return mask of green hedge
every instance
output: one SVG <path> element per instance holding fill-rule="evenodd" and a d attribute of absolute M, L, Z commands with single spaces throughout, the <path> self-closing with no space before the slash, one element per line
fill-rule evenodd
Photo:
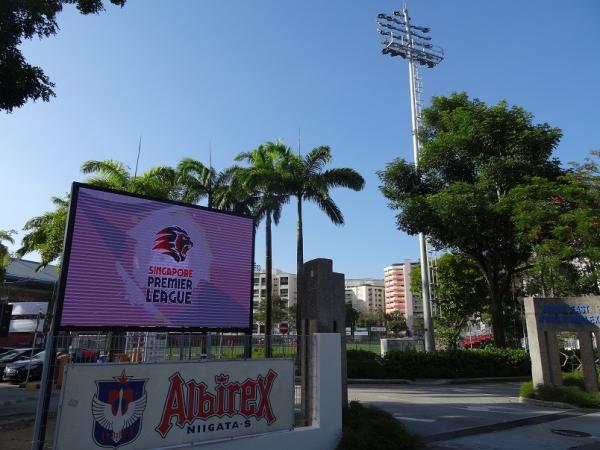
<path fill-rule="evenodd" d="M 364 406 L 357 402 L 351 402 L 348 408 L 343 410 L 343 434 L 337 450 L 405 450 L 421 448 L 419 438 L 410 433 L 390 414 L 377 408 Z"/>
<path fill-rule="evenodd" d="M 578 377 L 571 377 L 568 385 L 565 379 L 565 386 L 543 385 L 539 385 L 534 389 L 532 382 L 526 382 L 521 385 L 520 392 L 521 397 L 530 398 L 547 401 L 560 402 L 586 408 L 600 408 L 600 393 L 592 393 L 588 392 L 580 385 Z"/>
<path fill-rule="evenodd" d="M 347 351 L 348 371 L 348 378 L 412 379 L 417 378 L 451 378 L 513 376 L 527 376 L 531 374 L 531 365 L 528 353 L 520 349 L 503 349 L 490 347 L 482 349 L 464 350 L 450 350 L 427 352 L 406 351 L 402 352 L 390 352 L 383 358 L 372 352 L 351 350 Z"/>

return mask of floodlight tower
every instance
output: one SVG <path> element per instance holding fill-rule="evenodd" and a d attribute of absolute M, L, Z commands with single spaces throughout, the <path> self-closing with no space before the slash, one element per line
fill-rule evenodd
<path fill-rule="evenodd" d="M 393 16 L 381 13 L 377 15 L 378 33 L 386 37 L 381 43 L 385 46 L 382 50 L 382 54 L 408 59 L 412 123 L 413 152 L 415 167 L 418 167 L 418 157 L 420 146 L 418 133 L 421 125 L 422 93 L 422 81 L 419 66 L 433 68 L 443 60 L 444 54 L 441 48 L 430 43 L 431 39 L 428 35 L 430 28 L 411 24 L 407 7 L 405 2 L 402 11 L 394 11 Z M 422 289 L 425 338 L 425 351 L 431 351 L 435 349 L 433 330 L 429 270 L 426 237 L 420 232 L 419 240 L 421 267 Z"/>

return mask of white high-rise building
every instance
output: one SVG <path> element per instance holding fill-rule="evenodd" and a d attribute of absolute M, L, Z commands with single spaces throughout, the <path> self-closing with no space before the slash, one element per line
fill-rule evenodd
<path fill-rule="evenodd" d="M 350 301 L 355 309 L 361 312 L 366 312 L 372 310 L 385 309 L 385 296 L 384 281 L 379 279 L 347 279 L 345 282 L 345 296 L 346 302 Z"/>
<path fill-rule="evenodd" d="M 297 278 L 296 274 L 284 272 L 278 269 L 273 269 L 272 276 L 272 294 L 286 300 L 288 307 L 297 303 Z M 253 306 L 255 310 L 261 301 L 266 298 L 266 272 L 259 266 L 255 264 L 253 292 Z"/>

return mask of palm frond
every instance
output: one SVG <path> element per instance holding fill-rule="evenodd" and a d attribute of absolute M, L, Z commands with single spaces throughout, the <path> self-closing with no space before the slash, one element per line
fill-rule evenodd
<path fill-rule="evenodd" d="M 343 215 L 341 211 L 335 202 L 329 197 L 325 197 L 320 195 L 316 195 L 306 194 L 305 198 L 310 201 L 314 202 L 329 218 L 331 222 L 337 225 L 341 225 L 344 224 L 344 219 Z"/>
<path fill-rule="evenodd" d="M 325 185 L 332 188 L 339 187 L 348 188 L 357 191 L 362 190 L 365 184 L 364 178 L 356 171 L 350 168 L 336 168 L 327 170 L 321 175 Z"/>

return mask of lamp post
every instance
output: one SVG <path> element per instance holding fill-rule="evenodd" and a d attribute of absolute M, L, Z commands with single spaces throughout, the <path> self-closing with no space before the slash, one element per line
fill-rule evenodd
<path fill-rule="evenodd" d="M 378 33 L 387 38 L 380 43 L 384 45 L 381 54 L 407 59 L 409 64 L 409 75 L 411 106 L 413 153 L 415 165 L 418 169 L 418 157 L 420 146 L 418 133 L 421 125 L 421 108 L 422 82 L 419 69 L 420 66 L 433 68 L 443 60 L 444 54 L 441 48 L 430 43 L 431 39 L 427 34 L 431 30 L 427 27 L 412 25 L 406 4 L 404 4 L 402 11 L 394 11 L 393 16 L 382 13 L 377 15 Z M 425 351 L 431 351 L 435 349 L 432 318 L 432 311 L 426 238 L 423 233 L 419 233 L 419 243 L 421 266 L 422 292 L 425 335 Z"/>

